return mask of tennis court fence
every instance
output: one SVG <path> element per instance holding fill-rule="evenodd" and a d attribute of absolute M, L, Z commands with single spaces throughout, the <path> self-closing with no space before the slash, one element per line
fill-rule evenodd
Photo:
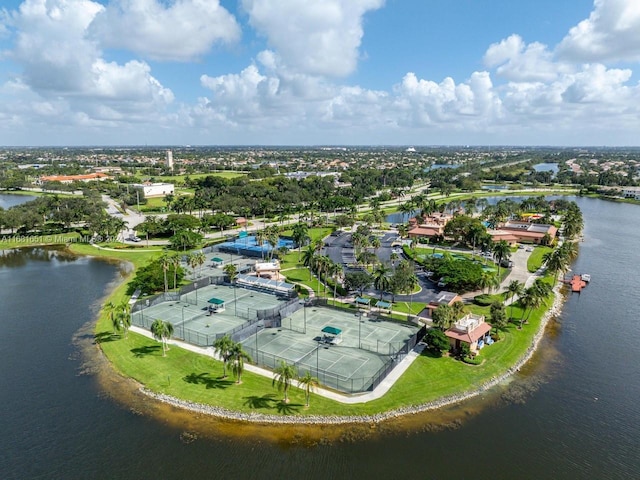
<path fill-rule="evenodd" d="M 402 358 L 396 357 L 388 357 L 383 365 L 377 372 L 370 376 L 355 378 L 350 378 L 331 372 L 319 367 L 314 355 L 319 355 L 318 349 L 314 349 L 306 355 L 299 361 L 292 364 L 297 370 L 297 376 L 303 376 L 308 372 L 317 378 L 320 384 L 349 394 L 365 392 L 373 389 L 380 384 L 393 369 Z M 259 350 L 256 351 L 255 347 L 245 344 L 243 347 L 250 356 L 256 365 L 262 366 L 273 370 L 279 367 L 282 361 L 291 364 L 291 361 L 280 356 Z"/>
<path fill-rule="evenodd" d="M 181 321 L 174 324 L 174 330 L 173 337 L 184 341 L 193 345 L 204 347 L 212 345 L 216 338 L 216 334 L 205 334 L 199 331 L 191 329 Z M 132 324 L 136 326 L 150 330 L 152 324 L 156 319 L 148 316 L 144 317 L 144 311 L 140 310 L 138 315 L 132 315 Z"/>

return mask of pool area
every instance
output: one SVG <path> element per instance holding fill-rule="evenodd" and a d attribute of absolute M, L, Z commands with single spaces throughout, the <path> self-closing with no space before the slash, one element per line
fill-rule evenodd
<path fill-rule="evenodd" d="M 259 245 L 255 235 L 248 235 L 243 237 L 239 237 L 234 240 L 225 242 L 218 245 L 218 249 L 223 252 L 228 252 L 238 255 L 242 255 L 252 257 L 259 257 L 270 252 L 272 249 L 272 245 L 265 241 Z M 290 249 L 296 248 L 294 240 L 279 238 L 275 248 L 277 249 L 283 247 Z"/>

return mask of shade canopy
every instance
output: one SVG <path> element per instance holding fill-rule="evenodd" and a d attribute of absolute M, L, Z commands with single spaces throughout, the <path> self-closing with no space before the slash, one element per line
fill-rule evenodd
<path fill-rule="evenodd" d="M 222 263 L 224 260 L 222 258 L 216 257 L 214 257 L 210 260 L 213 262 L 218 263 Z"/>
<path fill-rule="evenodd" d="M 356 297 L 355 300 L 356 303 L 365 305 L 369 305 L 371 300 L 371 299 L 368 298 Z"/>
<path fill-rule="evenodd" d="M 216 305 L 220 305 L 224 304 L 224 300 L 220 299 L 214 297 L 214 298 L 209 299 L 208 302 L 209 303 Z"/>
<path fill-rule="evenodd" d="M 327 333 L 333 335 L 339 335 L 341 332 L 341 330 L 335 327 L 327 326 L 326 326 L 321 330 L 323 333 Z"/>
<path fill-rule="evenodd" d="M 392 305 L 391 303 L 385 301 L 379 300 L 376 304 L 375 306 L 379 308 L 389 309 Z"/>

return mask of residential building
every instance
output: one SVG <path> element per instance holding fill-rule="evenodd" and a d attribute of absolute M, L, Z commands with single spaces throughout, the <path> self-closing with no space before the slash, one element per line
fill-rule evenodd
<path fill-rule="evenodd" d="M 485 317 L 482 315 L 477 315 L 469 313 L 454 323 L 449 329 L 445 331 L 445 335 L 449 338 L 451 348 L 458 351 L 463 343 L 469 345 L 470 351 L 475 353 L 484 346 L 485 341 L 489 340 L 489 333 L 491 329 L 491 325 L 485 322 Z"/>

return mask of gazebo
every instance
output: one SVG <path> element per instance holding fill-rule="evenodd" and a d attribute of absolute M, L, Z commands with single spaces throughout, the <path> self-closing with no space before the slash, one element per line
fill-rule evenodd
<path fill-rule="evenodd" d="M 214 267 L 219 267 L 223 265 L 224 261 L 222 258 L 218 257 L 213 257 L 211 260 L 213 268 Z"/>
<path fill-rule="evenodd" d="M 341 334 L 342 330 L 338 328 L 330 326 L 325 326 L 321 331 L 323 334 L 322 340 L 324 343 L 337 344 L 341 343 L 342 339 Z"/>
<path fill-rule="evenodd" d="M 209 314 L 225 311 L 225 305 L 224 300 L 215 297 L 208 300 L 209 305 L 210 304 L 208 308 Z"/>
<path fill-rule="evenodd" d="M 362 297 L 356 297 L 354 301 L 356 305 L 356 307 L 370 307 L 371 301 L 371 299 Z"/>

